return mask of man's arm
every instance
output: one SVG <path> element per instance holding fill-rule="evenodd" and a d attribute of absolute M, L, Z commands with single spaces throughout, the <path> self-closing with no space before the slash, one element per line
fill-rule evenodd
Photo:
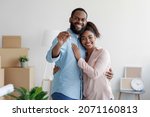
<path fill-rule="evenodd" d="M 60 53 L 61 45 L 58 43 L 57 43 L 52 50 L 52 58 L 54 58 L 58 57 Z"/>
<path fill-rule="evenodd" d="M 52 50 L 52 58 L 55 58 L 59 56 L 60 52 L 60 50 L 62 46 L 70 36 L 69 32 L 65 31 L 64 32 L 60 32 L 58 36 L 57 35 L 58 41 L 58 42 L 54 47 Z"/>

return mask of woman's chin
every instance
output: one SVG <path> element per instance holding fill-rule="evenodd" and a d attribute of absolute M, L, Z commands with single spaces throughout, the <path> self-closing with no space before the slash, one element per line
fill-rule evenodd
<path fill-rule="evenodd" d="M 88 49 L 86 50 L 93 49 L 93 46 L 87 46 L 84 48 Z"/>

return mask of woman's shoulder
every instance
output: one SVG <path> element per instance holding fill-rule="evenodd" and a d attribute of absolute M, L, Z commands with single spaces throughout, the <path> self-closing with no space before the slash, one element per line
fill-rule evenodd
<path fill-rule="evenodd" d="M 97 57 L 101 59 L 104 58 L 105 60 L 109 60 L 110 62 L 110 55 L 108 50 L 104 48 L 96 48 L 97 53 L 96 51 L 96 53 Z"/>
<path fill-rule="evenodd" d="M 100 47 L 96 47 L 95 49 L 97 53 L 101 54 L 104 53 L 108 53 L 109 54 L 108 50 L 104 48 Z"/>

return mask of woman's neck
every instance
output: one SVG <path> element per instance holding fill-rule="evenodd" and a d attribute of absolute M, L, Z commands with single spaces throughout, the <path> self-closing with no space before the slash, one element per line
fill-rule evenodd
<path fill-rule="evenodd" d="M 92 53 L 95 48 L 96 47 L 89 49 L 87 49 L 86 55 L 86 59 L 85 59 L 87 63 Z"/>
<path fill-rule="evenodd" d="M 87 56 L 90 56 L 93 51 L 95 48 L 94 46 L 93 48 L 87 49 Z"/>

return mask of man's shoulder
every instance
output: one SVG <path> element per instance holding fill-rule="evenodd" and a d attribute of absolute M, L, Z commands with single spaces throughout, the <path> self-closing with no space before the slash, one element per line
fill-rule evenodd
<path fill-rule="evenodd" d="M 78 38 L 78 35 L 73 32 L 69 27 L 67 30 L 71 35 L 73 37 Z"/>

